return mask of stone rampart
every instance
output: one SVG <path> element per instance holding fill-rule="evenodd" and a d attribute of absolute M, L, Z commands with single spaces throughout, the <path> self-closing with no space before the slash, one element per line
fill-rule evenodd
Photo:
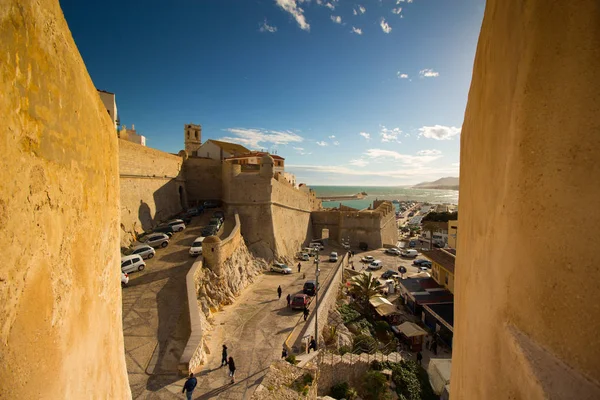
<path fill-rule="evenodd" d="M 193 157 L 189 157 L 184 161 L 183 166 L 188 201 L 190 205 L 195 205 L 204 201 L 209 200 L 221 199 L 223 195 L 222 180 L 222 171 L 223 167 L 221 161 L 212 159 Z"/>
<path fill-rule="evenodd" d="M 119 196 L 117 132 L 89 76 L 64 18 L 58 1 L 5 0 L 0 7 L 0 113 L 2 120 L 0 199 L 0 239 L 3 245 L 0 269 L 0 399 L 131 399 L 123 348 L 119 252 Z"/>
<path fill-rule="evenodd" d="M 186 187 L 182 171 L 183 157 L 174 155 L 119 139 L 119 169 L 121 192 L 120 200 L 121 206 L 121 245 L 126 246 L 134 240 L 137 233 L 150 230 L 158 224 L 180 211 L 186 203 Z"/>
<path fill-rule="evenodd" d="M 200 272 L 203 266 L 202 257 L 199 258 L 188 272 L 186 276 L 186 288 L 188 304 L 188 310 L 190 322 L 190 335 L 179 362 L 178 369 L 183 375 L 188 375 L 190 371 L 196 371 L 201 364 L 205 357 L 204 347 L 203 344 L 205 325 L 202 320 L 201 315 L 201 311 L 197 299 L 197 290 L 196 283 Z"/>
<path fill-rule="evenodd" d="M 205 266 L 211 269 L 216 275 L 221 275 L 223 265 L 233 254 L 239 247 L 242 239 L 240 219 L 238 213 L 234 211 L 234 226 L 228 237 L 222 240 L 213 236 L 206 238 L 203 247 L 203 254 Z"/>

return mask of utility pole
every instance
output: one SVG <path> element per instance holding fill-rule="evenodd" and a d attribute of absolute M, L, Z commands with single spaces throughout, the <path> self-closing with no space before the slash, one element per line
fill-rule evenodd
<path fill-rule="evenodd" d="M 316 347 L 318 348 L 318 341 L 319 337 L 318 332 L 318 302 L 319 280 L 319 274 L 320 250 L 317 250 L 316 256 L 315 259 L 316 270 L 315 274 L 316 278 L 315 285 L 316 285 L 315 294 L 315 342 L 317 345 Z"/>

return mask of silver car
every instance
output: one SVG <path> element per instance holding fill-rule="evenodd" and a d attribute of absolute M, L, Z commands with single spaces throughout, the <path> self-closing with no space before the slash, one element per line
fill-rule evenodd
<path fill-rule="evenodd" d="M 144 239 L 144 243 L 155 248 L 158 247 L 164 248 L 168 246 L 169 242 L 169 236 L 163 233 L 154 233 L 149 235 Z"/>
<path fill-rule="evenodd" d="M 155 253 L 155 252 L 154 248 L 147 244 L 141 244 L 143 245 L 138 245 L 129 250 L 126 255 L 132 255 L 136 254 L 141 256 L 144 259 L 149 259 L 154 257 Z"/>
<path fill-rule="evenodd" d="M 168 226 L 172 227 L 173 231 L 175 232 L 179 232 L 183 231 L 186 227 L 184 221 L 180 219 L 176 219 L 168 221 L 160 226 Z"/>

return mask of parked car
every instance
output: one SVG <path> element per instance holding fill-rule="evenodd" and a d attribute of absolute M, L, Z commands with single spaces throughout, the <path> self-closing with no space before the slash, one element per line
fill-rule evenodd
<path fill-rule="evenodd" d="M 307 253 L 302 253 L 298 255 L 298 259 L 302 261 L 309 261 L 310 259 L 310 255 Z"/>
<path fill-rule="evenodd" d="M 202 245 L 203 241 L 205 238 L 204 236 L 200 236 L 195 239 L 189 251 L 190 256 L 197 256 L 202 254 Z"/>
<path fill-rule="evenodd" d="M 223 222 L 225 215 L 223 211 L 222 211 L 216 211 L 213 213 L 213 217 L 216 218 L 220 218 Z"/>
<path fill-rule="evenodd" d="M 415 240 L 411 240 L 409 243 L 409 247 L 413 248 L 416 247 L 417 243 Z"/>
<path fill-rule="evenodd" d="M 121 277 L 121 285 L 122 287 L 126 287 L 127 286 L 129 281 L 129 277 L 127 273 L 122 272 Z"/>
<path fill-rule="evenodd" d="M 413 249 L 407 249 L 409 250 L 404 250 L 401 254 L 402 257 L 410 258 L 414 258 L 418 256 L 418 254 L 417 250 Z"/>
<path fill-rule="evenodd" d="M 414 261 L 413 260 L 413 265 L 418 266 L 422 266 L 427 268 L 431 268 L 432 266 L 432 265 L 431 261 L 423 259 L 419 259 Z"/>
<path fill-rule="evenodd" d="M 337 252 L 331 252 L 329 257 L 329 261 L 332 262 L 337 262 L 338 260 L 338 256 Z"/>
<path fill-rule="evenodd" d="M 387 248 L 385 251 L 385 253 L 393 255 L 400 255 L 401 253 L 399 249 L 395 248 Z"/>
<path fill-rule="evenodd" d="M 155 249 L 149 245 L 145 244 L 141 244 L 143 245 L 138 245 L 124 252 L 124 255 L 135 255 L 135 254 L 139 255 L 144 259 L 150 259 L 154 257 L 155 253 Z"/>
<path fill-rule="evenodd" d="M 175 219 L 166 222 L 160 225 L 160 226 L 164 227 L 168 226 L 172 227 L 172 228 L 174 232 L 179 232 L 183 231 L 186 227 L 184 221 L 181 219 Z"/>
<path fill-rule="evenodd" d="M 306 281 L 303 287 L 303 293 L 309 295 L 309 296 L 313 296 L 315 295 L 317 290 L 318 290 L 317 286 L 316 281 L 312 280 L 307 280 L 309 281 Z"/>
<path fill-rule="evenodd" d="M 205 201 L 203 204 L 204 209 L 214 208 L 218 208 L 220 204 L 218 203 L 221 203 L 217 200 L 212 200 L 208 201 Z"/>
<path fill-rule="evenodd" d="M 203 211 L 204 207 L 203 206 L 199 206 L 199 207 L 190 208 L 186 211 L 187 213 L 188 214 L 192 216 L 196 216 L 200 215 Z"/>
<path fill-rule="evenodd" d="M 310 247 L 315 249 L 319 251 L 320 251 L 324 250 L 324 246 L 320 243 L 316 242 L 312 242 L 310 245 Z"/>
<path fill-rule="evenodd" d="M 383 266 L 383 264 L 381 260 L 374 260 L 370 265 L 369 263 L 368 269 L 371 270 L 378 270 L 382 268 Z"/>
<path fill-rule="evenodd" d="M 298 293 L 293 296 L 291 302 L 291 308 L 294 309 L 304 309 L 304 308 L 309 306 L 312 300 L 312 298 L 306 294 L 304 294 Z"/>
<path fill-rule="evenodd" d="M 272 272 L 276 272 L 284 274 L 291 274 L 292 272 L 292 270 L 285 264 L 277 262 L 276 262 L 271 266 L 270 271 Z"/>
<path fill-rule="evenodd" d="M 386 270 L 381 276 L 382 279 L 389 279 L 393 277 L 394 276 L 398 275 L 398 272 L 397 272 L 393 270 Z"/>
<path fill-rule="evenodd" d="M 222 224 L 222 220 L 219 218 L 211 218 L 209 225 L 215 226 L 217 230 L 219 230 Z"/>
<path fill-rule="evenodd" d="M 162 225 L 155 228 L 154 228 L 152 233 L 164 233 L 170 236 L 172 236 L 172 235 L 175 231 L 172 226 L 166 225 Z"/>
<path fill-rule="evenodd" d="M 169 242 L 169 237 L 167 234 L 161 233 L 153 233 L 144 238 L 144 243 L 150 246 L 155 248 L 159 247 L 164 248 L 168 246 Z"/>
<path fill-rule="evenodd" d="M 374 260 L 373 256 L 367 255 L 369 256 L 366 256 L 362 258 L 361 257 L 361 262 L 365 263 L 369 263 L 369 264 L 373 262 Z"/>
<path fill-rule="evenodd" d="M 141 256 L 139 255 L 130 255 L 121 257 L 121 267 L 122 273 L 128 273 L 136 271 L 143 271 L 146 265 Z"/>
<path fill-rule="evenodd" d="M 212 236 L 217 234 L 218 230 L 217 226 L 212 225 L 208 225 L 203 228 L 201 232 L 202 236 Z"/>
<path fill-rule="evenodd" d="M 415 259 L 412 264 L 416 266 L 418 266 L 422 264 L 423 263 L 425 263 L 430 262 L 428 260 L 424 259 Z"/>
<path fill-rule="evenodd" d="M 428 272 L 428 268 L 424 266 L 420 266 L 419 265 L 418 270 L 424 272 Z"/>

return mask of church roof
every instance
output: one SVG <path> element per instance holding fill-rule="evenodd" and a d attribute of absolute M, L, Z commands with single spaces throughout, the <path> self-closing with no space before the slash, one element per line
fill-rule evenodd
<path fill-rule="evenodd" d="M 250 152 L 250 150 L 239 144 L 209 139 L 207 142 L 209 141 L 221 148 L 223 150 L 228 152 L 232 154 L 241 154 Z"/>

